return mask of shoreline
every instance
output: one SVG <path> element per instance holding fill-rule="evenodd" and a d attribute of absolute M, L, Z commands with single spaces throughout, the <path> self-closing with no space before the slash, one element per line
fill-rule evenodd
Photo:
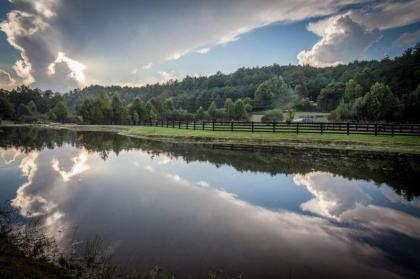
<path fill-rule="evenodd" d="M 63 124 L 2 124 L 0 127 L 15 127 L 24 126 L 40 127 L 56 129 L 65 129 L 75 131 L 84 131 L 111 132 L 126 136 L 148 140 L 176 143 L 184 143 L 205 145 L 215 149 L 235 150 L 274 153 L 278 153 L 286 151 L 299 153 L 306 152 L 314 152 L 320 155 L 339 156 L 353 156 L 374 157 L 393 158 L 398 157 L 415 158 L 420 159 L 420 137 L 410 136 L 376 136 L 337 135 L 333 134 L 327 135 L 307 135 L 256 133 L 252 134 L 247 132 L 240 133 L 203 131 L 156 127 L 111 125 L 85 125 Z"/>

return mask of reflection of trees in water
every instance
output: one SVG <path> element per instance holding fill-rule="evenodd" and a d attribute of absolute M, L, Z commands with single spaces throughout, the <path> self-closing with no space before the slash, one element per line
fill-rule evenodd
<path fill-rule="evenodd" d="M 415 197 L 420 195 L 420 190 L 415 186 L 420 179 L 420 173 L 416 170 L 420 169 L 420 163 L 419 159 L 396 158 L 392 159 L 353 157 L 343 157 L 323 156 L 315 151 L 298 153 L 295 151 L 291 152 L 271 153 L 219 150 L 196 144 L 189 144 L 162 142 L 131 138 L 113 133 L 97 132 L 73 132 L 65 130 L 58 130 L 34 128 L 1 128 L 0 133 L 0 146 L 5 148 L 16 147 L 26 152 L 34 149 L 39 150 L 62 146 L 64 142 L 76 147 L 83 147 L 90 152 L 98 152 L 102 159 L 106 160 L 111 151 L 118 155 L 123 150 L 141 149 L 152 155 L 167 154 L 172 157 L 181 157 L 187 162 L 196 161 L 209 162 L 217 166 L 228 165 L 233 167 L 239 171 L 265 172 L 274 175 L 279 173 L 288 174 L 303 174 L 315 171 L 329 172 L 350 179 L 357 179 L 372 180 L 378 185 L 384 183 L 394 188 L 396 192 L 410 200 Z"/>

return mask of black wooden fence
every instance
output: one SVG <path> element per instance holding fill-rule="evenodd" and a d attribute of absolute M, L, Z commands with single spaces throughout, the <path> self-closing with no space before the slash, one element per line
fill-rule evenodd
<path fill-rule="evenodd" d="M 296 133 L 294 134 L 306 133 L 329 134 L 344 134 L 349 135 L 353 134 L 366 135 L 391 135 L 389 136 L 399 135 L 420 136 L 420 124 L 401 124 L 379 123 L 334 122 L 298 122 L 294 123 L 276 122 L 267 123 L 257 122 L 221 121 L 171 121 L 162 120 L 158 121 L 148 120 L 138 122 L 138 125 L 195 130 L 214 131 L 247 132 Z"/>

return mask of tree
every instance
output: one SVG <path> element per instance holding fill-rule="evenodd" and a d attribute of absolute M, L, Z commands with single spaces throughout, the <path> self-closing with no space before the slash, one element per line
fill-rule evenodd
<path fill-rule="evenodd" d="M 405 120 L 408 121 L 416 123 L 420 123 L 420 110 L 419 112 L 420 106 L 420 84 L 414 91 L 406 95 L 404 95 L 403 100 L 404 111 L 403 115 Z"/>
<path fill-rule="evenodd" d="M 10 118 L 13 116 L 14 110 L 12 105 L 8 99 L 8 98 L 4 96 L 0 96 L 0 118 Z"/>
<path fill-rule="evenodd" d="M 248 119 L 248 115 L 245 109 L 245 106 L 242 100 L 240 99 L 239 99 L 234 103 L 233 118 L 233 119 L 238 120 L 244 120 Z"/>
<path fill-rule="evenodd" d="M 59 121 L 63 121 L 67 119 L 68 115 L 68 111 L 67 107 L 64 103 L 63 101 L 59 101 L 52 110 L 53 116 L 54 114 L 54 119 Z"/>
<path fill-rule="evenodd" d="M 18 113 L 18 117 L 27 116 L 31 115 L 32 113 L 28 106 L 24 104 L 20 104 L 18 108 L 17 115 Z"/>
<path fill-rule="evenodd" d="M 38 113 L 38 110 L 36 105 L 34 101 L 31 100 L 27 105 L 27 107 L 31 113 L 31 114 L 35 114 Z"/>
<path fill-rule="evenodd" d="M 147 116 L 149 119 L 153 119 L 155 120 L 159 119 L 159 114 L 154 106 L 150 100 L 146 103 L 146 112 Z"/>
<path fill-rule="evenodd" d="M 217 107 L 214 100 L 213 102 L 212 100 L 212 102 L 209 107 L 208 110 L 208 114 L 211 120 L 216 120 L 218 116 L 217 111 Z"/>
<path fill-rule="evenodd" d="M 322 111 L 329 112 L 333 110 L 337 107 L 340 102 L 340 101 L 344 94 L 345 88 L 345 84 L 341 82 L 333 82 L 327 85 L 327 87 L 322 89 L 319 96 L 318 95 L 317 102 L 319 107 Z"/>
<path fill-rule="evenodd" d="M 233 118 L 234 110 L 234 104 L 231 98 L 227 98 L 224 103 L 224 107 L 226 111 L 226 115 L 229 121 L 230 120 Z"/>
<path fill-rule="evenodd" d="M 350 80 L 346 82 L 346 85 L 344 93 L 344 102 L 347 103 L 353 102 L 356 99 L 363 96 L 363 91 L 361 86 L 355 80 L 351 79 Z"/>
<path fill-rule="evenodd" d="M 363 119 L 374 121 L 381 121 L 383 120 L 388 121 L 393 120 L 397 111 L 398 107 L 398 98 L 396 98 L 389 88 L 389 87 L 377 82 L 372 86 L 370 90 L 363 98 L 358 106 L 362 106 L 358 108 L 360 114 L 362 115 L 358 115 Z"/>
<path fill-rule="evenodd" d="M 255 93 L 255 97 L 254 97 L 257 108 L 261 109 L 262 108 L 266 108 L 271 107 L 273 95 L 272 90 L 268 82 L 263 82 L 263 83 L 259 85 Z"/>
<path fill-rule="evenodd" d="M 195 115 L 195 119 L 200 120 L 204 120 L 205 118 L 205 112 L 202 106 L 200 106 L 197 110 Z"/>
<path fill-rule="evenodd" d="M 145 105 L 143 101 L 139 98 L 138 97 L 134 99 L 129 108 L 129 112 L 134 122 L 136 123 L 141 119 L 145 119 L 147 118 L 147 114 Z"/>
<path fill-rule="evenodd" d="M 283 121 L 283 113 L 281 110 L 275 109 L 276 110 L 272 110 L 266 111 L 261 119 L 262 122 L 272 122 L 274 121 L 279 122 Z"/>
<path fill-rule="evenodd" d="M 129 117 L 129 116 L 125 102 L 121 99 L 119 95 L 114 95 L 112 99 L 112 120 L 118 123 L 120 123 L 126 121 Z"/>
<path fill-rule="evenodd" d="M 245 106 L 245 110 L 248 114 L 251 113 L 253 108 L 251 104 L 250 103 L 246 103 Z"/>

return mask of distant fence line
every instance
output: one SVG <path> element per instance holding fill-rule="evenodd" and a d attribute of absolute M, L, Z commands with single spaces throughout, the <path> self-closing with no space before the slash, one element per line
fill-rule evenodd
<path fill-rule="evenodd" d="M 211 131 L 249 132 L 293 133 L 297 134 L 304 133 L 331 134 L 342 134 L 351 135 L 355 134 L 362 135 L 388 135 L 390 136 L 399 135 L 420 136 L 420 124 L 401 124 L 379 123 L 334 122 L 296 122 L 292 123 L 278 122 L 270 122 L 270 123 L 247 121 L 190 121 L 143 120 L 136 125 L 196 130 Z"/>

